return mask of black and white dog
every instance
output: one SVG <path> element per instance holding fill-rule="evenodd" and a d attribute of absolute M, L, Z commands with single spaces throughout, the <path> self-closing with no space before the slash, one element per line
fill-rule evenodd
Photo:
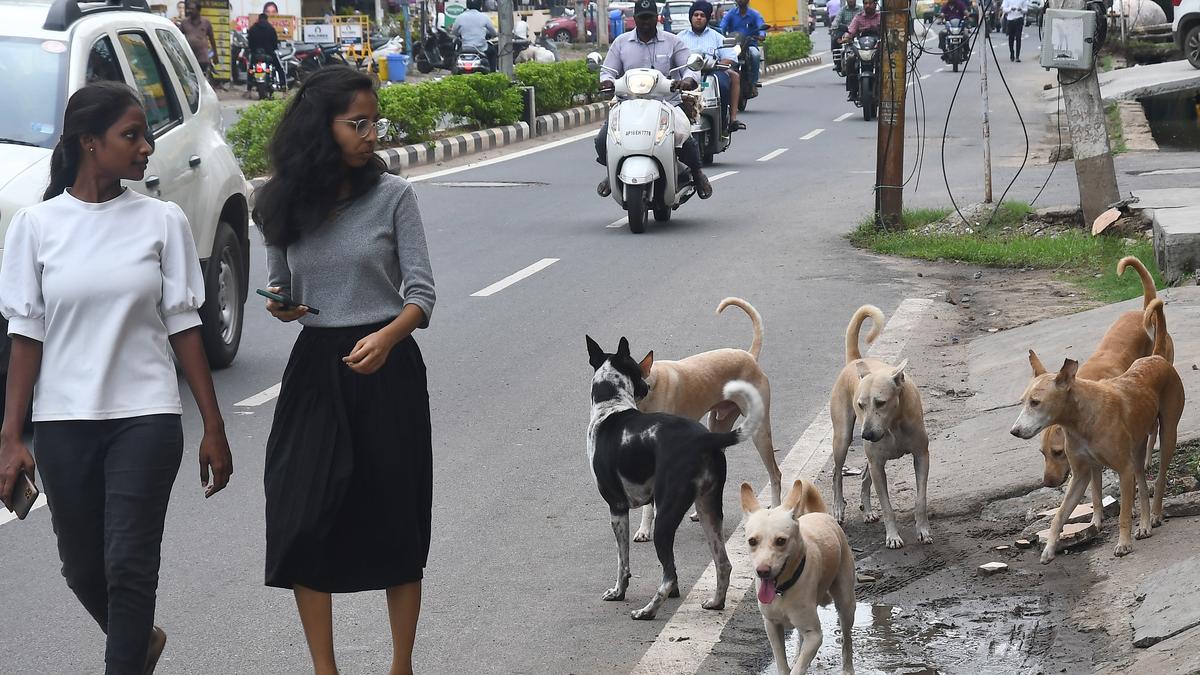
<path fill-rule="evenodd" d="M 722 540 L 722 494 L 726 476 L 725 449 L 751 438 L 764 419 L 764 404 L 758 391 L 748 383 L 736 380 L 726 383 L 723 394 L 744 412 L 745 421 L 739 428 L 727 433 L 713 433 L 695 420 L 664 413 L 641 413 L 636 403 L 650 392 L 646 381 L 652 361 L 650 354 L 640 364 L 631 357 L 628 341 L 622 337 L 616 354 L 608 354 L 589 336 L 587 340 L 590 362 L 595 370 L 591 388 L 591 415 L 587 435 L 587 456 L 599 491 L 609 506 L 618 552 L 617 585 L 604 593 L 603 600 L 623 600 L 631 576 L 629 560 L 630 535 L 629 510 L 653 502 L 658 515 L 654 525 L 653 540 L 664 574 L 655 596 L 645 607 L 631 612 L 632 619 L 652 619 L 667 597 L 679 597 L 673 546 L 677 529 L 690 506 L 695 504 L 718 571 L 718 584 L 713 597 L 702 604 L 705 609 L 723 610 L 732 568 Z"/>

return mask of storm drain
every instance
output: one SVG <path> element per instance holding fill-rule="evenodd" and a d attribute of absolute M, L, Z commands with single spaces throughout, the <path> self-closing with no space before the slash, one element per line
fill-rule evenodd
<path fill-rule="evenodd" d="M 454 181 L 450 182 L 433 182 L 432 185 L 440 187 L 461 188 L 513 188 L 545 186 L 549 184 L 543 182 L 529 181 Z"/>

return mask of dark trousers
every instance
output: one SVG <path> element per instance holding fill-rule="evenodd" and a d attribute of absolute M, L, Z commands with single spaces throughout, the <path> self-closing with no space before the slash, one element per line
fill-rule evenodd
<path fill-rule="evenodd" d="M 703 168 L 698 144 L 694 137 L 689 137 L 677 151 L 677 157 L 685 166 L 694 171 L 699 171 Z M 608 122 L 607 119 L 595 138 L 595 145 L 598 163 L 607 167 L 607 146 Z"/>
<path fill-rule="evenodd" d="M 1021 43 L 1024 26 L 1024 18 L 1006 20 L 1006 27 L 1010 54 L 1010 58 L 1020 58 L 1021 50 Z"/>
<path fill-rule="evenodd" d="M 34 446 L 38 468 L 43 480 L 66 582 L 107 636 L 105 663 L 107 675 L 140 675 L 144 670 L 154 617 L 162 535 L 170 493 L 181 462 L 183 439 L 180 416 L 167 414 L 113 420 L 37 422 L 34 426 Z"/>

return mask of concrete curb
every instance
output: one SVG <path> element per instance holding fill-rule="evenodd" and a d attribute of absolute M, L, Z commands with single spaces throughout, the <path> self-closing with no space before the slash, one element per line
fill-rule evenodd
<path fill-rule="evenodd" d="M 540 136 L 590 124 L 604 119 L 607 115 L 608 102 L 598 102 L 562 111 L 541 115 L 536 118 L 536 135 Z"/>
<path fill-rule="evenodd" d="M 822 64 L 822 58 L 819 54 L 801 59 L 765 66 L 762 74 L 769 75 L 805 67 Z"/>

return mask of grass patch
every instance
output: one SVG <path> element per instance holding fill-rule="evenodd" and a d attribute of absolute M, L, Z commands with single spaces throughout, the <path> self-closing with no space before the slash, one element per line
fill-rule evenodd
<path fill-rule="evenodd" d="M 1115 155 L 1123 153 L 1127 151 L 1126 145 L 1123 135 L 1123 127 L 1118 106 L 1114 103 L 1106 106 L 1106 125 L 1108 133 L 1111 153 Z"/>
<path fill-rule="evenodd" d="M 1191 480 L 1188 478 L 1195 478 L 1200 479 L 1200 439 L 1194 439 L 1189 441 L 1178 444 L 1167 472 L 1167 486 L 1165 492 L 1166 496 L 1174 496 L 1189 491 Z M 1156 455 L 1150 473 L 1156 476 L 1161 459 Z"/>
<path fill-rule="evenodd" d="M 1101 63 L 1101 68 L 1103 72 L 1108 72 L 1114 69 L 1114 59 L 1113 55 L 1109 54 L 1105 54 L 1102 58 Z"/>
<path fill-rule="evenodd" d="M 1037 237 L 1005 231 L 1006 227 L 1015 229 L 1033 209 L 1028 204 L 1014 201 L 1002 203 L 992 225 L 980 227 L 970 234 L 940 233 L 922 234 L 919 229 L 952 213 L 949 209 L 926 209 L 906 211 L 903 217 L 905 230 L 893 232 L 877 230 L 871 217 L 865 220 L 847 236 L 854 245 L 880 253 L 929 260 L 952 260 L 985 266 L 1013 268 L 1027 267 L 1062 271 L 1064 278 L 1083 287 L 1090 297 L 1108 303 L 1140 296 L 1142 292 L 1139 276 L 1131 270 L 1121 277 L 1116 276 L 1115 267 L 1121 257 L 1136 255 L 1151 272 L 1159 288 L 1166 286 L 1158 272 L 1152 245 L 1148 240 L 1138 239 L 1129 244 L 1120 236 L 1093 236 L 1081 230 L 1067 231 L 1056 237 Z"/>

